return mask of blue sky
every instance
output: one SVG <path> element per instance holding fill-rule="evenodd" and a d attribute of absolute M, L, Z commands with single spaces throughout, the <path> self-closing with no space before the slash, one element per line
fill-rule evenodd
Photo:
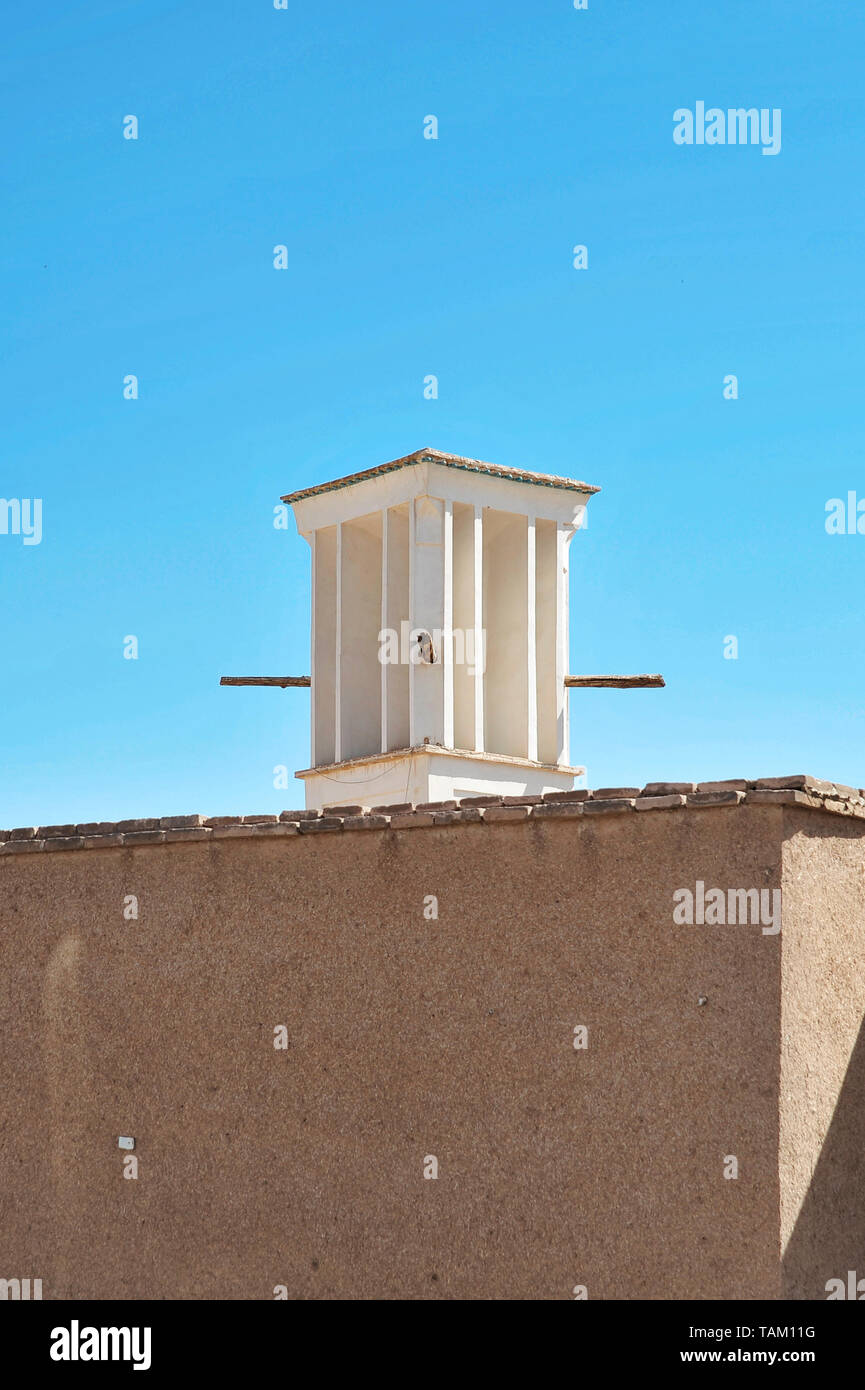
<path fill-rule="evenodd" d="M 308 765 L 308 693 L 219 689 L 219 675 L 307 672 L 309 555 L 305 541 L 271 524 L 278 496 L 427 446 L 584 479 L 602 487 L 572 548 L 572 671 L 663 671 L 665 691 L 590 691 L 571 694 L 572 753 L 594 786 L 800 772 L 865 786 L 865 666 L 861 622 L 865 535 L 827 535 L 826 501 L 865 491 L 862 432 L 865 109 L 861 97 L 865 11 L 843 2 L 603 3 L 442 0 L 438 3 L 304 4 L 85 2 L 66 7 L 27 6 L 7 15 L 0 64 L 5 105 L 0 497 L 43 499 L 42 543 L 0 533 L 0 823 L 14 825 L 166 814 L 274 811 L 303 803 L 302 788 L 274 790 L 273 767 Z M 782 151 L 673 144 L 673 110 L 705 105 L 782 109 Z M 589 247 L 588 270 L 572 268 L 574 244 Z M 288 246 L 289 270 L 273 270 L 274 245 Z M 439 400 L 423 399 L 425 374 L 439 377 Z M 122 138 L 125 115 L 139 117 L 139 140 Z M 123 400 L 123 378 L 138 375 L 139 399 Z M 426 114 L 438 116 L 439 140 L 423 140 Z M 739 399 L 723 399 L 725 375 L 738 376 Z M 138 661 L 122 658 L 128 634 L 139 639 Z M 738 660 L 724 659 L 726 636 L 738 637 Z"/>

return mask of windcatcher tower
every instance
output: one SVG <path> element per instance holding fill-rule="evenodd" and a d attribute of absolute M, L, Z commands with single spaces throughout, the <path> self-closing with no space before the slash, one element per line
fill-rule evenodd
<path fill-rule="evenodd" d="M 307 807 L 420 803 L 481 794 L 535 793 L 569 789 L 581 768 L 571 766 L 568 727 L 568 562 L 570 541 L 583 522 L 587 500 L 600 489 L 571 479 L 489 464 L 425 448 L 403 459 L 285 496 L 312 554 L 311 691 L 311 766 L 297 774 L 305 782 Z"/>

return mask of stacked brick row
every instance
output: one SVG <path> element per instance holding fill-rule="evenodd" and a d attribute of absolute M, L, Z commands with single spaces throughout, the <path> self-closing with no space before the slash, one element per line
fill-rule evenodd
<path fill-rule="evenodd" d="M 359 806 L 331 807 L 321 811 L 291 810 L 276 814 L 209 817 L 197 814 L 158 818 L 0 830 L 0 855 L 255 837 L 284 837 L 333 832 L 376 830 L 404 830 L 467 823 L 491 824 L 691 808 L 704 808 L 745 804 L 790 805 L 865 818 L 865 790 L 800 775 L 785 777 L 698 783 L 650 783 L 642 788 L 625 787 L 553 792 L 541 795 L 467 797 L 461 800 L 418 804 L 402 803 L 370 809 Z"/>

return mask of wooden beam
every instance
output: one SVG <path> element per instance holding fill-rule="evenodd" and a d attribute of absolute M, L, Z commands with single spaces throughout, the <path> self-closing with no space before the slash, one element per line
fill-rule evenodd
<path fill-rule="evenodd" d="M 656 674 L 642 674 L 638 675 L 569 675 L 565 677 L 565 686 L 571 688 L 624 688 L 665 687 L 665 681 L 662 675 Z"/>
<path fill-rule="evenodd" d="M 261 677 L 234 677 L 224 676 L 220 678 L 220 686 L 275 686 L 284 688 L 291 687 L 311 687 L 311 676 L 303 676 Z"/>

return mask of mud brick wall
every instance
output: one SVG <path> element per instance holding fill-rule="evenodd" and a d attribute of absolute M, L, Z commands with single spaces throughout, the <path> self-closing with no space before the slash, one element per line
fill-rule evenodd
<path fill-rule="evenodd" d="M 864 801 L 858 790 L 791 778 L 697 786 L 679 784 L 349 812 L 46 827 L 0 832 L 0 1014 L 4 1043 L 0 1173 L 0 1275 L 43 1279 L 43 1298 L 271 1299 L 280 1285 L 290 1298 L 570 1299 L 584 1285 L 590 1299 L 822 1297 L 826 1279 L 861 1262 L 861 1073 Z M 784 930 L 675 924 L 673 893 L 696 884 L 783 889 Z M 117 1143 L 134 1136 L 137 1179 Z M 739 1178 L 724 1178 L 726 1156 L 737 1156 Z M 589 1045 L 573 1047 L 580 1025 Z"/>

